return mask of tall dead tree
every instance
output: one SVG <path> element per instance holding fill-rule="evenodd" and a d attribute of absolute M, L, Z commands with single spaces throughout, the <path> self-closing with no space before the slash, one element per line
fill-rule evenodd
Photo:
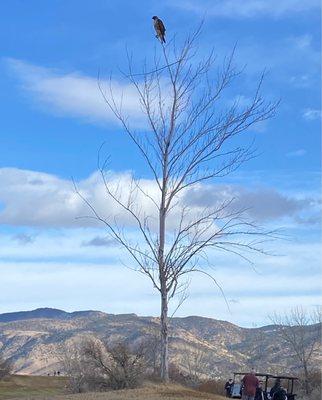
<path fill-rule="evenodd" d="M 126 250 L 134 260 L 140 272 L 148 276 L 159 293 L 161 301 L 160 323 L 161 329 L 161 378 L 165 381 L 169 379 L 168 362 L 168 313 L 169 301 L 184 288 L 186 275 L 199 271 L 214 279 L 201 264 L 200 260 L 210 248 L 240 254 L 244 251 L 261 251 L 260 244 L 263 235 L 269 234 L 258 229 L 253 222 L 245 221 L 244 210 L 236 209 L 232 198 L 221 199 L 205 206 L 194 206 L 189 203 L 190 193 L 202 189 L 204 183 L 210 183 L 235 171 L 240 165 L 253 156 L 252 147 L 247 139 L 238 142 L 238 138 L 252 126 L 271 117 L 275 111 L 277 103 L 265 103 L 260 93 L 263 75 L 255 86 L 253 95 L 248 104 L 242 104 L 238 101 L 223 100 L 223 93 L 239 75 L 233 63 L 234 51 L 218 65 L 213 53 L 203 59 L 199 58 L 197 41 L 199 30 L 178 46 L 174 40 L 159 48 L 151 64 L 147 62 L 141 74 L 134 73 L 132 59 L 128 56 L 129 70 L 124 76 L 136 90 L 146 123 L 145 128 L 138 130 L 133 129 L 130 121 L 123 109 L 122 99 L 118 99 L 113 92 L 112 84 L 106 86 L 99 78 L 99 88 L 108 108 L 113 112 L 125 132 L 141 155 L 154 181 L 153 189 L 147 188 L 141 180 L 133 178 L 128 188 L 121 188 L 110 183 L 106 162 L 100 162 L 99 168 L 101 172 L 107 195 L 112 198 L 119 209 L 129 215 L 137 229 L 137 241 L 131 240 L 119 216 L 107 217 L 100 213 L 83 192 L 79 193 L 98 220 L 105 224 L 109 232 Z M 143 195 L 153 212 L 146 211 L 140 204 Z"/>
<path fill-rule="evenodd" d="M 271 321 L 277 326 L 278 333 L 284 342 L 290 349 L 294 358 L 299 364 L 304 376 L 304 387 L 306 394 L 310 394 L 310 381 L 309 377 L 313 367 L 312 363 L 314 356 L 318 354 L 321 350 L 321 310 L 317 309 L 311 312 L 302 307 L 294 307 L 289 313 L 281 314 L 276 313 L 270 317 Z"/>

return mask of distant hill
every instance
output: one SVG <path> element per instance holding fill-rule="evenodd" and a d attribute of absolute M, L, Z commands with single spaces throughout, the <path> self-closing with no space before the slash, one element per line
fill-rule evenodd
<path fill-rule="evenodd" d="M 0 314 L 0 322 L 10 322 L 22 320 L 37 319 L 43 319 L 41 318 L 50 319 L 65 319 L 81 317 L 85 317 L 96 313 L 99 314 L 101 313 L 98 311 L 80 311 L 69 313 L 62 310 L 51 308 L 40 308 L 33 310 L 29 311 L 25 311 L 6 313 Z"/>
<path fill-rule="evenodd" d="M 15 321 L 32 319 L 39 318 L 60 319 L 65 317 L 69 314 L 64 311 L 60 310 L 51 308 L 40 308 L 30 311 L 26 311 L 7 313 L 0 314 L 0 322 L 10 322 Z"/>
<path fill-rule="evenodd" d="M 62 369 L 61 360 L 65 353 L 86 337 L 94 336 L 111 343 L 126 341 L 130 344 L 134 344 L 154 338 L 158 331 L 159 319 L 152 317 L 141 317 L 134 314 L 123 314 L 119 315 L 109 314 L 98 311 L 81 311 L 69 313 L 61 310 L 45 308 L 35 310 L 12 313 L 0 314 L 0 347 L 5 357 L 10 357 L 14 363 L 16 372 L 27 374 L 45 374 L 54 370 Z M 170 326 L 170 352 L 171 362 L 178 366 L 181 370 L 186 371 L 190 369 L 206 371 L 206 376 L 229 376 L 233 371 L 254 366 L 260 371 L 281 373 L 296 372 L 297 366 L 290 354 L 289 349 L 281 342 L 276 330 L 276 326 L 269 326 L 249 329 L 240 327 L 228 322 L 195 316 L 181 318 L 172 318 Z M 313 334 L 317 327 L 308 327 Z"/>

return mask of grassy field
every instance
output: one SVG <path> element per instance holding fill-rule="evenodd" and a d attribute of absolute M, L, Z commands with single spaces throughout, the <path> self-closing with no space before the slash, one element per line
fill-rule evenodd
<path fill-rule="evenodd" d="M 22 399 L 26 398 L 28 399 L 35 398 L 42 399 L 50 396 L 51 395 L 63 394 L 66 380 L 61 377 L 54 377 L 30 376 L 16 375 L 4 380 L 0 382 L 0 400 L 13 399 Z"/>
<path fill-rule="evenodd" d="M 64 393 L 65 389 L 65 378 L 49 377 L 14 376 L 9 379 L 0 383 L 0 400 L 16 400 L 20 399 L 37 400 L 133 400 L 137 399 L 144 400 L 180 400 L 184 399 L 189 400 L 223 400 L 223 397 L 195 391 L 174 384 L 165 385 L 147 384 L 141 388 L 132 390 L 114 391 L 106 393 L 90 393 L 73 395 Z"/>

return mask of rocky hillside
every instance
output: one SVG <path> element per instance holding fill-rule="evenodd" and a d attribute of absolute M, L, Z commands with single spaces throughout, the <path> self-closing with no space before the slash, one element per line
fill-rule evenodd
<path fill-rule="evenodd" d="M 61 361 L 65 354 L 86 337 L 95 336 L 110 343 L 124 341 L 132 344 L 148 341 L 153 342 L 158 330 L 158 319 L 151 317 L 140 317 L 134 314 L 114 315 L 96 311 L 87 311 L 68 313 L 60 310 L 50 309 L 38 309 L 31 311 L 14 313 L 0 314 L 0 348 L 5 357 L 10 357 L 14 363 L 16 372 L 27 374 L 45 374 L 62 369 Z M 228 322 L 205 318 L 192 316 L 184 318 L 173 318 L 171 324 L 170 354 L 172 363 L 178 366 L 181 370 L 211 376 L 226 376 L 233 371 L 255 366 L 257 370 L 275 372 L 296 372 L 297 366 L 288 349 L 278 337 L 275 326 L 268 326 L 251 329 L 242 328 Z M 318 327 L 314 326 L 307 328 L 312 331 L 312 336 Z"/>

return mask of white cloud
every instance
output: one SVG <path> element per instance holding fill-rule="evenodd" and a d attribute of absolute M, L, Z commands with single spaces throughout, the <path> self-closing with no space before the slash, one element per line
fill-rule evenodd
<path fill-rule="evenodd" d="M 97 78 L 86 76 L 78 72 L 68 73 L 63 73 L 54 69 L 41 67 L 16 59 L 7 59 L 7 64 L 10 70 L 18 79 L 21 83 L 24 90 L 33 96 L 35 102 L 49 112 L 64 115 L 69 115 L 75 117 L 80 117 L 89 122 L 107 123 L 116 122 L 116 118 L 105 103 L 102 95 L 99 90 Z M 132 123 L 137 126 L 142 126 L 143 122 L 143 118 L 137 93 L 132 85 L 125 84 L 116 80 L 112 80 L 111 83 L 113 94 L 117 102 L 122 101 L 122 108 L 125 114 L 130 117 Z M 110 81 L 101 80 L 101 87 L 106 90 L 106 94 L 109 99 L 109 94 Z"/>
<path fill-rule="evenodd" d="M 269 17 L 278 17 L 287 16 L 292 13 L 299 13 L 320 8 L 320 0 L 273 0 L 269 1 L 265 0 L 188 0 L 179 0 L 174 3 L 170 2 L 173 6 L 179 7 L 185 10 L 208 16 L 235 18 Z"/>
<path fill-rule="evenodd" d="M 142 315 L 157 315 L 159 311 L 159 299 L 149 280 L 122 265 L 134 266 L 128 255 L 110 241 L 98 227 L 90 227 L 87 220 L 74 220 L 75 216 L 88 213 L 81 201 L 74 192 L 71 182 L 46 173 L 6 168 L 0 170 L 0 200 L 5 206 L 0 212 L 0 223 L 12 225 L 31 225 L 37 228 L 19 227 L 16 232 L 0 233 L 1 274 L 0 291 L 1 312 L 48 306 L 71 310 L 78 309 L 97 309 L 114 313 L 135 312 Z M 200 314 L 211 317 L 229 320 L 244 325 L 265 323 L 266 314 L 275 310 L 300 304 L 310 305 L 318 302 L 321 251 L 319 243 L 287 242 L 273 242 L 269 249 L 279 256 L 269 257 L 258 254 L 251 255 L 256 267 L 256 271 L 236 256 L 222 252 L 210 251 L 207 256 L 209 264 L 214 268 L 214 275 L 223 288 L 228 299 L 234 299 L 230 306 L 232 314 L 228 313 L 223 298 L 212 282 L 199 275 L 192 276 L 192 284 L 189 290 L 190 296 L 177 315 Z M 295 214 L 300 210 L 310 206 L 308 200 L 298 201 L 296 197 L 290 198 L 274 190 L 254 191 L 237 186 L 223 185 L 209 185 L 189 193 L 188 198 L 198 208 L 204 206 L 206 200 L 215 201 L 217 191 L 222 195 L 239 195 L 241 204 L 250 205 L 252 200 L 257 203 L 253 216 L 260 218 L 280 218 L 284 215 Z M 106 198 L 98 173 L 78 182 L 79 189 L 90 198 L 101 211 L 112 215 L 120 213 Z M 118 181 L 123 188 L 129 188 L 130 174 L 111 174 L 112 181 Z M 152 194 L 154 189 L 151 181 L 146 180 L 143 186 Z M 141 206 L 149 212 L 151 206 L 143 201 Z M 122 216 L 125 225 L 131 226 L 130 220 Z M 134 229 L 128 233 L 136 239 Z M 60 229 L 47 229 L 52 227 Z"/>
<path fill-rule="evenodd" d="M 88 207 L 76 192 L 71 181 L 59 178 L 50 174 L 12 168 L 1 168 L 0 173 L 0 202 L 4 205 L 0 213 L 0 223 L 4 224 L 15 225 L 55 227 L 61 227 L 102 226 L 102 224 L 90 219 L 81 217 L 92 216 Z M 99 172 L 95 172 L 86 179 L 77 182 L 78 191 L 88 199 L 102 217 L 112 216 L 113 219 L 117 214 L 120 223 L 129 226 L 133 225 L 133 219 L 124 211 L 108 196 L 101 176 Z M 118 188 L 120 195 L 127 199 L 130 190 L 132 177 L 130 173 L 116 174 L 110 174 L 109 183 L 114 189 Z M 152 202 L 141 193 L 137 193 L 138 204 L 146 214 L 152 216 L 156 213 Z M 153 181 L 143 180 L 141 182 L 147 192 L 152 193 L 157 199 L 156 186 Z"/>
<path fill-rule="evenodd" d="M 0 213 L 0 223 L 14 226 L 49 227 L 55 228 L 66 227 L 70 228 L 85 227 L 103 227 L 102 223 L 89 218 L 79 218 L 93 215 L 88 207 L 76 192 L 71 181 L 46 173 L 10 168 L 1 168 L 0 173 L 0 202 L 2 206 Z M 235 199 L 233 207 L 239 209 L 247 208 L 250 217 L 260 220 L 277 220 L 286 217 L 300 216 L 301 212 L 315 210 L 316 199 L 308 197 L 303 194 L 299 198 L 284 195 L 271 187 L 260 187 L 252 190 L 236 185 L 198 185 L 181 193 L 178 205 L 172 211 L 168 226 L 171 230 L 176 227 L 179 220 L 181 206 L 186 205 L 190 206 L 189 218 L 194 213 L 198 213 L 206 206 L 213 206 L 221 204 L 223 200 Z M 100 172 L 95 172 L 87 178 L 77 182 L 78 190 L 93 206 L 102 217 L 113 219 L 117 218 L 119 225 L 129 228 L 137 226 L 134 219 L 108 196 Z M 142 218 L 149 216 L 150 228 L 155 229 L 157 218 L 157 211 L 153 202 L 140 191 L 136 189 L 132 192 L 133 199 Z M 108 184 L 117 191 L 123 200 L 128 198 L 132 185 L 132 177 L 130 173 L 111 173 L 108 177 Z M 140 180 L 141 187 L 158 203 L 160 194 L 154 180 Z"/>
<path fill-rule="evenodd" d="M 204 184 L 196 187 L 187 192 L 184 200 L 187 204 L 198 207 L 208 206 L 222 199 L 235 199 L 232 205 L 232 209 L 246 209 L 246 215 L 259 221 L 279 220 L 280 224 L 285 217 L 293 217 L 299 214 L 303 211 L 310 211 L 318 200 L 313 198 L 302 196 L 298 198 L 295 196 L 286 195 L 271 187 L 259 187 L 251 189 L 242 186 L 234 185 L 208 185 Z"/>
<path fill-rule="evenodd" d="M 322 118 L 321 117 L 321 110 L 317 109 L 313 109 L 309 108 L 304 110 L 302 115 L 305 120 L 310 121 L 311 121 Z"/>

